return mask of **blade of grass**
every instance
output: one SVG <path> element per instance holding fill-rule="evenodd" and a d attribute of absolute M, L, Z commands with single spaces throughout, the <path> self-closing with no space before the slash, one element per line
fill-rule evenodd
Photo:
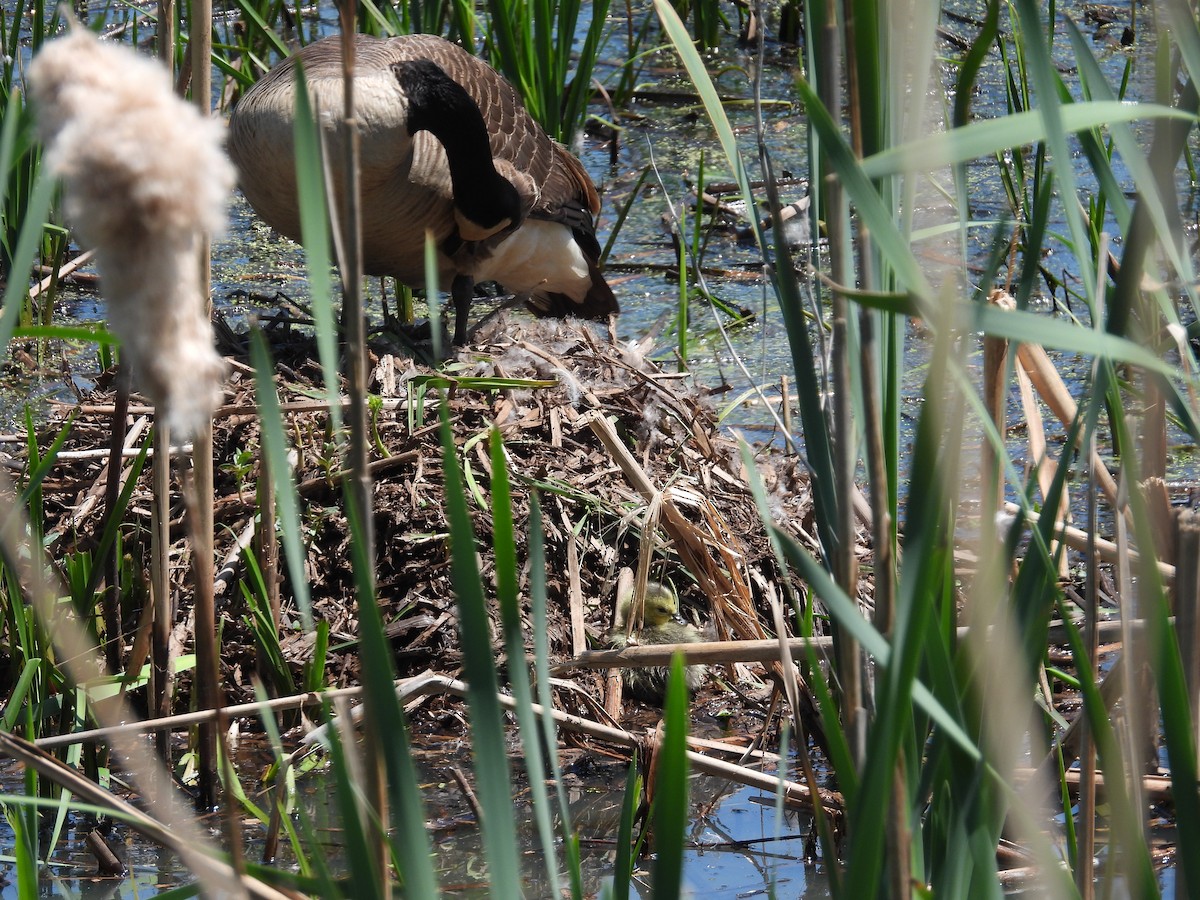
<path fill-rule="evenodd" d="M 31 270 L 41 240 L 43 224 L 46 219 L 55 188 L 55 180 L 41 172 L 34 183 L 32 195 L 25 213 L 26 217 L 21 229 L 0 312 L 0 347 L 8 347 L 28 290 L 28 274 Z"/>
<path fill-rule="evenodd" d="M 297 62 L 296 70 L 294 135 L 297 193 L 310 296 L 326 399 L 330 410 L 333 434 L 341 441 L 342 425 L 338 370 L 337 330 L 333 307 L 333 289 L 331 275 L 329 213 L 326 203 L 324 172 L 321 161 L 320 137 L 309 98 L 303 67 Z M 311 623 L 306 623 L 305 630 L 311 630 Z"/>
<path fill-rule="evenodd" d="M 499 429 L 493 427 L 490 437 L 491 449 L 493 546 L 497 587 L 510 684 L 516 701 L 519 730 L 537 828 L 543 851 L 543 856 L 550 893 L 555 897 L 562 896 L 550 806 L 545 785 L 545 768 L 538 722 L 532 707 L 532 691 L 525 659 L 524 634 L 519 605 L 518 568 L 510 487 L 504 446 Z"/>
<path fill-rule="evenodd" d="M 615 855 L 613 865 L 612 900 L 630 900 L 630 882 L 635 860 L 632 853 L 634 820 L 642 793 L 642 781 L 639 771 L 638 757 L 636 749 L 628 766 L 616 839 Z"/>
<path fill-rule="evenodd" d="M 687 757 L 687 736 L 689 716 L 689 703 L 682 656 L 676 652 L 671 664 L 664 711 L 665 732 L 661 748 L 656 755 L 657 769 L 654 780 L 655 787 L 654 844 L 655 859 L 652 872 L 652 893 L 654 897 L 673 898 L 682 896 L 683 881 L 682 877 L 684 848 L 688 814 L 689 763 Z"/>
<path fill-rule="evenodd" d="M 549 668 L 550 654 L 548 638 L 548 628 L 545 545 L 539 496 L 535 488 L 529 495 L 530 511 L 528 556 L 530 584 L 531 613 L 534 624 L 534 649 L 535 673 L 539 703 L 545 711 L 553 709 L 553 692 Z M 571 810 L 558 754 L 551 752 L 548 757 L 556 788 L 561 833 L 573 900 L 582 900 L 583 890 L 580 856 L 579 835 L 573 828 Z M 553 716 L 541 716 L 542 739 L 545 747 L 554 748 L 558 746 L 557 728 Z M 619 858 L 622 849 L 619 843 L 617 853 Z"/>
<path fill-rule="evenodd" d="M 521 894 L 518 850 L 512 804 L 512 791 L 504 733 L 502 710 L 496 697 L 498 689 L 482 581 L 476 559 L 475 536 L 467 507 L 465 490 L 446 405 L 442 404 L 440 411 L 446 510 L 450 533 L 453 580 L 458 601 L 465 674 L 469 687 L 468 702 L 476 780 L 483 817 L 482 827 L 491 895 L 498 898 L 518 898 Z"/>
<path fill-rule="evenodd" d="M 272 376 L 273 368 L 265 338 L 259 328 L 254 327 L 251 332 L 251 359 L 255 372 L 256 401 L 261 423 L 264 455 L 269 474 L 274 484 L 284 553 L 294 598 L 306 632 L 313 629 L 312 607 L 305 566 L 305 557 L 298 497 L 288 461 L 287 441 L 284 433 L 282 415 Z"/>

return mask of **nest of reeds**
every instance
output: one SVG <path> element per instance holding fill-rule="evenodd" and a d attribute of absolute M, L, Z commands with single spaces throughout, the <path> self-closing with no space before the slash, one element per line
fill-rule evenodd
<path fill-rule="evenodd" d="M 489 432 L 495 426 L 504 439 L 525 597 L 530 497 L 537 491 L 544 516 L 551 660 L 557 664 L 603 645 L 613 621 L 619 573 L 643 565 L 651 578 L 675 586 L 683 614 L 718 640 L 759 639 L 774 634 L 772 603 L 782 603 L 789 621 L 795 584 L 774 557 L 735 440 L 718 428 L 710 394 L 686 376 L 668 373 L 648 357 L 650 347 L 616 343 L 597 329 L 574 322 L 512 320 L 488 329 L 444 371 L 451 386 L 442 393 L 430 386 L 434 372 L 399 354 L 373 353 L 370 392 L 380 399 L 370 409 L 377 599 L 394 650 L 398 676 L 432 672 L 456 677 L 461 656 L 443 494 L 438 405 L 444 396 L 460 464 L 464 467 L 485 589 L 493 583 Z M 280 581 L 283 603 L 279 671 L 267 673 L 243 590 L 247 552 L 252 554 L 263 464 L 251 369 L 233 354 L 227 399 L 214 421 L 217 608 L 221 623 L 221 678 L 229 703 L 253 699 L 252 675 L 257 671 L 277 690 L 296 683 L 315 652 L 313 639 L 299 629 L 284 564 L 261 563 L 267 582 Z M 307 554 L 305 566 L 315 617 L 330 624 L 326 682 L 340 687 L 357 681 L 355 580 L 328 409 L 318 400 L 319 370 L 309 337 L 285 329 L 270 338 L 278 362 L 276 382 L 294 458 Z M 92 451 L 109 443 L 112 399 L 101 392 L 62 414 L 75 416 L 62 458 L 42 487 L 56 556 L 93 547 L 103 530 L 104 455 Z M 807 474 L 797 458 L 769 448 L 755 449 L 756 476 L 764 481 L 775 521 L 815 551 L 808 526 L 812 510 Z M 192 580 L 182 499 L 172 502 L 172 580 L 178 599 L 174 633 L 177 653 L 191 650 L 190 614 Z M 149 465 L 131 494 L 123 540 L 125 559 L 149 560 Z M 731 663 L 716 670 L 727 684 L 759 697 L 768 680 L 763 666 Z M 604 692 L 605 672 L 578 668 L 567 673 L 582 691 L 566 690 L 585 706 Z M 133 648 L 142 618 L 133 590 L 123 609 L 124 644 Z M 148 411 L 135 401 L 125 427 L 127 447 L 144 440 Z M 729 704 L 730 692 L 720 689 L 718 703 Z"/>

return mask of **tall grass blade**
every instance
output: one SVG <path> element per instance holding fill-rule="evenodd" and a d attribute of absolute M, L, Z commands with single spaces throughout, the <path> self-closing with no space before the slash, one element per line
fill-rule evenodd
<path fill-rule="evenodd" d="M 337 328 L 333 309 L 330 249 L 331 238 L 319 133 L 309 98 L 303 67 L 298 63 L 296 67 L 296 112 L 294 122 L 295 160 L 301 229 L 318 350 L 334 434 L 340 437 L 342 421 L 338 371 Z M 306 630 L 311 630 L 311 624 L 306 624 Z"/>
<path fill-rule="evenodd" d="M 545 544 L 539 496 L 536 490 L 530 492 L 529 536 L 528 549 L 531 613 L 534 624 L 534 663 L 539 705 L 545 710 L 553 709 L 553 693 L 549 667 L 550 655 L 548 628 Z M 551 751 L 549 761 L 556 789 L 562 844 L 573 900 L 581 900 L 583 893 L 579 838 L 572 825 L 572 815 L 558 754 Z M 544 747 L 554 748 L 559 744 L 554 717 L 546 715 L 541 717 L 541 734 Z M 618 846 L 618 859 L 622 849 Z"/>
<path fill-rule="evenodd" d="M 366 804 L 363 788 L 347 755 L 356 752 L 357 748 L 344 746 L 342 731 L 337 727 L 330 727 L 327 732 L 329 744 L 334 799 L 340 812 L 341 824 L 345 837 L 343 845 L 346 849 L 351 896 L 358 898 L 383 897 L 380 879 L 388 877 L 387 873 L 380 873 L 377 868 L 369 837 L 369 830 L 363 820 L 362 806 Z M 353 735 L 352 726 L 346 732 Z"/>
<path fill-rule="evenodd" d="M 633 835 L 634 821 L 643 791 L 643 785 L 639 770 L 639 762 L 636 750 L 628 766 L 617 833 L 616 844 L 613 866 L 613 876 L 611 896 L 612 900 L 630 900 L 630 882 L 634 864 L 633 849 Z"/>
<path fill-rule="evenodd" d="M 525 646 L 519 601 L 519 564 L 517 558 L 510 484 L 503 441 L 499 429 L 491 430 L 491 447 L 493 544 L 498 600 L 500 608 L 509 679 L 517 707 L 518 722 L 536 824 L 541 842 L 550 893 L 555 897 L 562 896 L 550 805 L 545 785 L 546 768 L 540 739 L 541 731 L 532 707 L 532 693 L 528 670 L 524 662 Z"/>
<path fill-rule="evenodd" d="M 683 857 L 689 808 L 689 764 L 687 756 L 687 737 L 689 718 L 689 702 L 682 657 L 676 653 L 671 664 L 664 711 L 665 733 L 656 760 L 653 832 L 655 859 L 652 875 L 653 897 L 673 898 L 682 896 Z"/>
<path fill-rule="evenodd" d="M 30 200 L 25 212 L 25 219 L 20 232 L 0 311 L 0 347 L 7 347 L 11 339 L 29 289 L 28 274 L 31 270 L 41 241 L 42 231 L 55 189 L 55 180 L 40 173 L 35 182 Z"/>
<path fill-rule="evenodd" d="M 406 894 L 412 897 L 438 897 L 436 878 L 432 863 L 432 854 L 404 711 L 395 693 L 391 650 L 376 599 L 372 560 L 367 553 L 368 543 L 361 532 L 364 515 L 356 507 L 356 491 L 345 491 L 345 499 L 351 534 L 350 549 L 358 611 L 360 655 L 366 707 L 373 720 L 369 724 L 377 736 L 387 736 L 377 744 L 386 770 L 386 785 L 392 830 L 403 837 L 393 850 L 402 877 Z"/>
<path fill-rule="evenodd" d="M 517 899 L 521 894 L 518 848 L 512 806 L 512 788 L 505 741 L 502 710 L 496 698 L 498 687 L 491 647 L 491 637 L 481 577 L 476 560 L 475 537 L 466 502 L 466 495 L 446 405 L 440 407 L 446 510 L 450 533 L 453 579 L 458 600 L 465 675 L 469 686 L 468 699 L 476 780 L 482 810 L 484 846 L 492 897 Z"/>
<path fill-rule="evenodd" d="M 299 502 L 288 459 L 287 441 L 284 433 L 282 415 L 272 376 L 273 368 L 265 338 L 260 329 L 254 328 L 251 333 L 250 355 L 255 372 L 256 395 L 262 432 L 263 450 L 269 476 L 274 484 L 282 540 L 292 592 L 305 630 L 310 632 L 313 627 L 312 606 L 305 568 L 305 552 L 302 538 Z"/>

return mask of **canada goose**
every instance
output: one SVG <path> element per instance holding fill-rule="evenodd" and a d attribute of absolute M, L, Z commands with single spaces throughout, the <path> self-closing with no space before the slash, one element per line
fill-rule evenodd
<path fill-rule="evenodd" d="M 382 39 L 358 34 L 356 42 L 355 97 L 361 144 L 361 199 L 364 271 L 370 275 L 390 275 L 411 286 L 424 285 L 424 233 L 431 230 L 438 248 L 439 288 L 449 283 L 456 313 L 454 343 L 466 343 L 468 311 L 476 282 L 495 281 L 519 295 L 536 314 L 604 319 L 619 306 L 598 268 L 600 252 L 592 220 L 600 205 L 594 186 L 578 159 L 546 135 L 525 109 L 513 87 L 490 66 L 450 42 L 429 34 Z M 300 235 L 293 141 L 296 64 L 301 61 L 322 133 L 339 154 L 344 84 L 339 36 L 314 42 L 270 70 L 239 102 L 230 120 L 228 150 L 240 172 L 243 192 L 258 214 L 277 231 L 296 240 Z M 335 159 L 331 169 L 340 194 L 342 168 Z"/>
<path fill-rule="evenodd" d="M 642 617 L 642 628 L 630 631 L 630 622 L 634 600 L 632 590 L 618 598 L 618 609 L 615 626 L 607 638 L 611 646 L 621 648 L 632 644 L 657 645 L 701 642 L 704 638 L 698 630 L 678 617 L 678 600 L 672 588 L 659 582 L 647 582 Z M 626 689 L 636 699 L 659 705 L 663 703 L 669 678 L 670 667 L 623 668 L 622 676 Z M 687 665 L 685 669 L 685 680 L 689 693 L 696 691 L 703 683 L 708 669 L 703 665 Z"/>

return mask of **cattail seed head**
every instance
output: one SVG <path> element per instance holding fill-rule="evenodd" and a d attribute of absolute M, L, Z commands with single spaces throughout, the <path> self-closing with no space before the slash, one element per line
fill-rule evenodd
<path fill-rule="evenodd" d="M 39 133 L 47 148 L 45 162 L 63 181 L 66 213 L 81 243 L 95 248 L 111 328 L 122 340 L 125 361 L 133 368 L 135 380 L 164 412 L 174 435 L 183 438 L 194 434 L 208 421 L 220 400 L 224 366 L 214 348 L 206 298 L 201 291 L 200 250 L 204 237 L 224 229 L 226 203 L 235 181 L 235 171 L 222 150 L 223 127 L 174 94 L 167 71 L 159 63 L 118 44 L 103 43 L 82 26 L 73 25 L 65 36 L 47 43 L 30 65 L 28 80 Z"/>

